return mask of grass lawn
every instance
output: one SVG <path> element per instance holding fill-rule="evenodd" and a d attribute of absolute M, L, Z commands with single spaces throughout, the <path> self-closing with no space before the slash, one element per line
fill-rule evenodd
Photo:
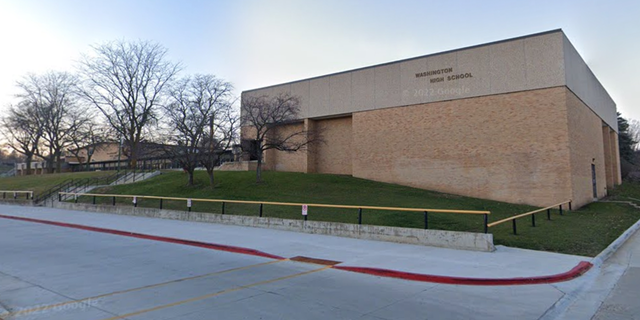
<path fill-rule="evenodd" d="M 36 196 L 66 180 L 73 179 L 79 179 L 99 177 L 112 174 L 113 172 L 106 171 L 98 172 L 63 173 L 57 174 L 33 175 L 8 177 L 0 178 L 0 190 L 10 190 L 33 191 Z"/>
<path fill-rule="evenodd" d="M 610 199 L 620 201 L 629 201 L 633 202 L 638 205 L 640 205 L 640 183 L 626 183 L 622 188 L 618 188 L 614 189 L 611 195 Z"/>
<path fill-rule="evenodd" d="M 213 189 L 208 186 L 208 179 L 205 172 L 196 172 L 196 186 L 186 187 L 186 174 L 173 171 L 143 182 L 106 188 L 96 191 L 104 193 L 240 200 L 252 200 L 311 203 L 451 209 L 491 210 L 490 222 L 534 209 L 533 207 L 465 197 L 336 175 L 264 172 L 264 184 L 255 184 L 255 172 L 216 172 L 216 185 Z M 600 203 L 591 204 L 560 217 L 558 211 L 552 211 L 552 221 L 547 221 L 545 213 L 537 214 L 537 227 L 531 227 L 531 221 L 529 217 L 518 220 L 518 236 L 511 233 L 511 222 L 488 229 L 493 235 L 496 244 L 532 249 L 591 256 L 595 256 L 632 224 L 640 218 L 640 211 L 624 204 Z M 483 232 L 483 220 L 481 215 L 429 213 L 429 228 L 434 229 Z M 399 226 L 403 227 L 424 228 L 424 219 L 422 213 L 363 210 L 363 224 Z M 309 220 L 315 220 L 357 223 L 357 210 L 339 209 L 309 208 Z M 296 219 L 302 219 L 300 207 L 288 207 L 264 205 L 263 216 Z M 259 205 L 235 204 L 225 204 L 225 214 L 258 215 Z M 640 185 L 627 183 L 615 189 L 615 194 L 622 194 L 640 199 Z M 192 211 L 221 213 L 221 204 L 194 202 Z M 182 201 L 165 201 L 162 206 L 167 209 L 186 210 L 186 203 Z M 141 199 L 138 206 L 159 207 L 159 200 Z M 112 203 L 110 198 L 98 198 L 98 203 Z M 131 199 L 117 199 L 119 203 L 131 205 Z M 86 197 L 79 202 L 91 202 L 90 198 Z"/>

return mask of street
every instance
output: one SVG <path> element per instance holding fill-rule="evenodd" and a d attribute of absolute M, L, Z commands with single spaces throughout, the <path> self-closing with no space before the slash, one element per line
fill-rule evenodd
<path fill-rule="evenodd" d="M 553 285 L 487 286 L 459 286 L 385 278 L 333 269 L 328 265 L 269 258 L 95 232 L 0 218 L 0 305 L 11 313 L 0 315 L 2 319 L 224 319 L 511 319 L 537 319 L 562 296 L 563 292 Z"/>

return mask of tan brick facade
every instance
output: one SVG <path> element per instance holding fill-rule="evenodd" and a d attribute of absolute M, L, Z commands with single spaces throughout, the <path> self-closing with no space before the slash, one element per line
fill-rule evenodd
<path fill-rule="evenodd" d="M 354 176 L 468 196 L 518 203 L 548 204 L 570 198 L 569 164 L 566 160 L 569 156 L 563 88 L 554 88 L 524 92 L 443 102 L 354 114 L 355 152 L 359 155 L 354 162 Z"/>
<path fill-rule="evenodd" d="M 265 151 L 264 162 L 264 170 L 270 170 L 290 172 L 306 172 L 306 149 L 299 152 L 285 152 L 272 149 Z M 278 128 L 273 134 L 279 134 L 283 136 L 286 136 L 303 130 L 304 124 L 302 123 L 298 123 Z"/>
<path fill-rule="evenodd" d="M 569 90 L 565 90 L 566 94 L 567 112 L 569 139 L 569 149 L 571 153 L 570 161 L 572 182 L 572 194 L 571 198 L 576 206 L 581 206 L 592 201 L 594 197 L 592 177 L 592 163 L 595 167 L 596 179 L 596 187 L 597 199 L 605 196 L 607 192 L 607 179 L 605 154 L 610 153 L 605 148 L 602 128 L 603 124 L 602 120 L 581 101 Z M 609 139 L 608 133 L 605 138 Z"/>
<path fill-rule="evenodd" d="M 315 172 L 324 173 L 352 175 L 353 151 L 352 117 L 344 117 L 342 118 L 322 120 L 315 121 L 316 130 L 318 130 L 322 133 L 323 141 L 314 146 L 313 161 L 315 161 Z"/>
<path fill-rule="evenodd" d="M 265 157 L 265 166 L 269 170 L 342 174 L 350 174 L 356 177 L 481 198 L 542 206 L 571 199 L 577 208 L 593 199 L 591 164 L 595 164 L 598 198 L 607 194 L 607 182 L 618 184 L 615 162 L 617 143 L 608 143 L 618 135 L 608 127 L 565 86 L 552 88 L 360 112 L 341 118 L 318 120 L 306 120 L 306 125 L 322 129 L 324 142 L 303 151 L 292 153 L 270 150 Z M 301 130 L 304 124 L 296 124 L 280 130 Z M 605 167 L 610 162 L 609 174 Z"/>

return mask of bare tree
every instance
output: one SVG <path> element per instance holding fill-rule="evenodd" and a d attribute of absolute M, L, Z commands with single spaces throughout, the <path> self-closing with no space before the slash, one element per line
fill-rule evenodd
<path fill-rule="evenodd" d="M 111 127 L 124 139 L 131 167 L 136 167 L 140 151 L 140 145 L 144 138 L 145 130 L 157 122 L 158 110 L 164 102 L 166 86 L 180 70 L 180 64 L 173 63 L 166 60 L 167 49 L 158 44 L 144 41 L 133 42 L 115 41 L 93 47 L 95 55 L 91 57 L 85 56 L 81 62 L 80 69 L 84 79 L 82 92 L 84 97 L 94 105 L 104 116 Z"/>
<path fill-rule="evenodd" d="M 638 151 L 640 151 L 640 121 L 636 119 L 630 119 L 628 122 L 629 125 L 628 130 L 629 134 L 634 142 L 632 146 L 633 150 L 637 152 Z"/>
<path fill-rule="evenodd" d="M 32 116 L 39 125 L 42 132 L 40 148 L 36 148 L 36 155 L 46 160 L 48 172 L 53 173 L 55 164 L 56 172 L 60 172 L 62 151 L 70 144 L 70 136 L 85 118 L 77 107 L 77 79 L 74 75 L 64 72 L 49 72 L 41 75 L 30 74 L 17 84 L 21 91 L 17 96 L 26 104 L 32 106 Z"/>
<path fill-rule="evenodd" d="M 281 151 L 294 152 L 303 149 L 309 144 L 321 141 L 320 132 L 313 130 L 290 130 L 281 130 L 286 126 L 300 121 L 299 116 L 300 101 L 298 97 L 287 94 L 280 94 L 273 97 L 265 96 L 253 96 L 243 97 L 241 109 L 241 124 L 243 128 L 243 138 L 250 138 L 251 147 L 243 143 L 243 149 L 257 159 L 256 182 L 262 182 L 262 167 L 265 150 L 274 149 Z"/>
<path fill-rule="evenodd" d="M 212 117 L 210 121 L 209 130 L 205 132 L 205 138 L 203 142 L 202 153 L 200 158 L 200 162 L 205 168 L 209 177 L 210 186 L 214 187 L 214 168 L 220 164 L 221 155 L 228 151 L 233 144 L 237 142 L 238 134 L 240 127 L 240 118 L 233 107 L 233 103 L 229 102 L 222 105 Z"/>
<path fill-rule="evenodd" d="M 19 153 L 14 150 L 9 148 L 5 149 L 4 148 L 0 149 L 0 163 L 4 163 L 6 164 L 8 163 L 13 164 L 24 161 L 24 156 L 19 154 Z"/>
<path fill-rule="evenodd" d="M 202 163 L 205 167 L 209 176 L 211 187 L 214 183 L 213 157 L 227 138 L 221 136 L 222 132 L 221 128 L 225 128 L 226 120 L 229 114 L 232 85 L 211 75 L 194 75 L 196 76 L 182 78 L 171 90 L 172 103 L 167 106 L 165 110 L 172 132 L 169 139 L 172 145 L 167 147 L 167 152 L 173 155 L 178 161 L 188 175 L 188 185 L 192 186 L 194 182 L 193 178 L 195 168 Z"/>
<path fill-rule="evenodd" d="M 19 105 L 10 107 L 7 115 L 1 119 L 2 126 L 1 131 L 6 140 L 9 147 L 19 153 L 24 155 L 26 164 L 26 175 L 31 174 L 31 164 L 35 156 L 43 134 L 42 127 L 38 121 L 38 119 L 35 115 L 37 112 L 35 106 L 23 101 Z"/>

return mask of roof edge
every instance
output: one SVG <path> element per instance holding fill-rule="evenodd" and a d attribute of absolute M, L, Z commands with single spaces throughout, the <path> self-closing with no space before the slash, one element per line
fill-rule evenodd
<path fill-rule="evenodd" d="M 281 83 L 242 91 L 241 93 L 249 92 L 272 88 L 284 85 L 289 85 L 295 83 L 312 80 L 348 73 L 378 67 L 414 60 L 461 51 L 507 42 L 533 37 L 560 32 L 567 38 L 561 27 L 556 29 L 530 34 L 496 41 L 459 48 L 424 55 L 420 56 L 397 60 L 389 62 L 373 65 L 341 71 L 323 75 L 291 81 Z"/>

